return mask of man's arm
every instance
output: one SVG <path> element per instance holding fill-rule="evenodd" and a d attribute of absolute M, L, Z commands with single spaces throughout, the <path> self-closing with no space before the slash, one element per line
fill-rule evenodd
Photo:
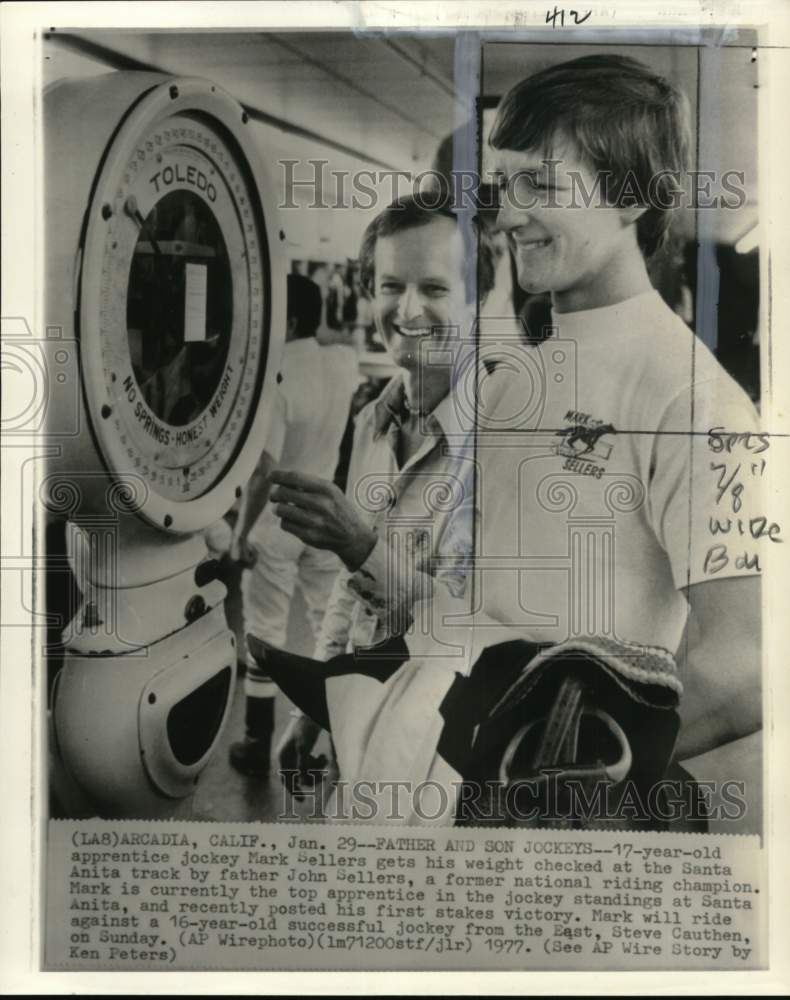
<path fill-rule="evenodd" d="M 275 466 L 275 460 L 265 449 L 248 483 L 239 517 L 235 527 L 231 548 L 231 558 L 248 563 L 254 561 L 254 556 L 249 547 L 248 538 L 251 529 L 264 509 L 268 499 L 271 484 L 270 475 Z"/>
<path fill-rule="evenodd" d="M 322 622 L 314 654 L 315 659 L 325 661 L 348 651 L 354 608 L 357 603 L 355 596 L 348 589 L 347 584 L 350 573 L 344 568 L 337 573 Z"/>
<path fill-rule="evenodd" d="M 409 539 L 415 539 L 404 532 L 400 547 L 378 536 L 359 513 L 356 507 L 334 484 L 316 477 L 294 472 L 277 472 L 271 477 L 275 487 L 272 494 L 283 529 L 311 546 L 336 552 L 346 566 L 344 586 L 377 617 L 392 634 L 403 633 L 411 623 L 411 610 L 415 603 L 428 600 L 434 593 L 435 575 L 452 591 L 462 590 L 471 555 L 471 529 L 467 546 L 459 542 L 447 560 L 437 559 L 433 574 L 426 571 L 431 552 L 425 552 L 426 566 L 421 568 L 413 553 L 408 552 Z M 459 566 L 464 567 L 459 583 Z M 350 473 L 349 482 L 355 482 Z"/>
<path fill-rule="evenodd" d="M 278 471 L 270 478 L 275 487 L 271 497 L 277 504 L 276 511 L 283 529 L 311 546 L 336 553 L 352 572 L 359 568 L 372 551 L 377 539 L 376 532 L 369 526 L 356 507 L 334 483 L 316 476 L 294 471 Z M 350 469 L 349 482 L 354 482 Z"/>
<path fill-rule="evenodd" d="M 682 725 L 676 756 L 683 761 L 754 733 L 761 728 L 761 584 L 759 575 L 706 581 L 683 589 L 691 608 L 686 642 L 678 655 L 684 691 L 680 706 Z"/>
<path fill-rule="evenodd" d="M 286 398 L 283 392 L 278 390 L 273 397 L 273 407 L 270 428 L 257 465 L 246 487 L 240 513 L 234 533 L 231 549 L 231 557 L 249 566 L 255 562 L 256 555 L 248 542 L 249 533 L 265 507 L 268 500 L 271 483 L 270 476 L 282 452 L 286 435 L 288 415 L 288 408 Z"/>
<path fill-rule="evenodd" d="M 415 605 L 431 600 L 437 593 L 460 599 L 464 597 L 472 570 L 475 510 L 470 489 L 466 497 L 448 519 L 438 543 L 434 545 L 429 535 L 423 535 L 427 550 L 421 553 L 414 552 L 414 535 L 398 530 L 390 540 L 379 538 L 365 561 L 349 579 L 349 587 L 371 611 L 377 614 L 383 624 L 391 634 L 404 634 L 412 624 Z M 466 603 L 457 606 L 466 608 Z"/>
<path fill-rule="evenodd" d="M 474 508 L 472 488 L 466 490 L 465 498 L 449 519 L 436 551 L 429 531 L 399 531 L 391 538 L 382 538 L 362 518 L 353 502 L 328 481 L 296 473 L 275 473 L 272 478 L 277 487 L 272 493 L 283 528 L 308 544 L 335 552 L 345 562 L 347 587 L 381 622 L 391 634 L 402 634 L 411 626 L 413 605 L 431 599 L 436 582 L 453 597 L 463 597 L 473 561 Z M 356 482 L 350 468 L 349 483 Z"/>

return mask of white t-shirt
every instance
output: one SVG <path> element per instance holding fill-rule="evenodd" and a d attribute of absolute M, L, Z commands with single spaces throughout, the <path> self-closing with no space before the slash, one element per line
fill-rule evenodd
<path fill-rule="evenodd" d="M 277 461 L 278 469 L 294 470 L 332 480 L 337 465 L 339 448 L 349 415 L 351 398 L 360 380 L 357 355 L 353 348 L 342 345 L 320 345 L 313 336 L 288 342 L 284 345 L 280 372 L 282 377 L 275 403 L 275 412 L 265 449 Z"/>
<path fill-rule="evenodd" d="M 360 380 L 357 355 L 353 348 L 342 345 L 320 345 L 313 336 L 287 342 L 283 349 L 280 372 L 282 377 L 273 400 L 274 410 L 264 450 L 274 459 L 279 470 L 298 471 L 331 480 L 337 466 L 340 446 L 349 415 L 352 396 Z M 272 504 L 267 504 L 251 529 L 250 539 L 260 544 L 266 538 L 285 536 Z"/>
<path fill-rule="evenodd" d="M 687 604 L 679 589 L 708 580 L 759 573 L 760 530 L 762 457 L 768 443 L 758 434 L 757 415 L 750 399 L 654 290 L 613 306 L 554 316 L 557 334 L 535 347 L 509 352 L 504 373 L 492 377 L 493 399 L 486 400 L 485 384 L 477 444 L 477 493 L 482 529 L 476 546 L 476 607 L 534 642 L 555 642 L 574 636 L 598 634 L 677 650 L 686 618 Z M 730 443 L 724 431 L 752 435 Z"/>

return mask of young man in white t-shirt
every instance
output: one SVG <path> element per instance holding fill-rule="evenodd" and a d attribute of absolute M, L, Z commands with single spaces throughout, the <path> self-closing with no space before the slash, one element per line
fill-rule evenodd
<path fill-rule="evenodd" d="M 683 100 L 669 85 L 635 60 L 607 56 L 582 59 L 546 70 L 520 84 L 503 99 L 491 137 L 504 187 L 498 225 L 507 235 L 522 288 L 552 295 L 554 335 L 531 348 L 516 340 L 499 342 L 487 328 L 479 343 L 481 361 L 476 410 L 474 579 L 462 597 L 439 585 L 412 607 L 415 627 L 404 636 L 410 659 L 375 719 L 365 718 L 365 767 L 374 757 L 379 771 L 357 769 L 352 776 L 423 779 L 456 786 L 465 766 L 436 735 L 438 694 L 446 693 L 451 671 L 473 680 L 479 663 L 493 672 L 475 687 L 477 721 L 486 722 L 497 675 L 508 667 L 502 645 L 521 638 L 542 648 L 590 638 L 629 648 L 621 680 L 649 680 L 656 646 L 677 657 L 684 689 L 676 756 L 684 761 L 727 744 L 730 762 L 689 768 L 696 778 L 755 776 L 760 724 L 760 564 L 762 539 L 759 473 L 765 442 L 749 399 L 651 287 L 645 261 L 663 241 L 675 185 L 682 181 L 687 147 Z M 307 496 L 277 487 L 283 518 L 299 510 L 299 528 L 318 538 Z M 408 680 L 435 682 L 421 706 L 403 695 Z M 393 747 L 401 754 L 405 732 L 414 749 L 411 769 L 392 770 Z M 651 754 L 657 733 L 645 732 L 643 753 Z M 742 434 L 730 452 L 724 430 Z"/>
<path fill-rule="evenodd" d="M 551 292 L 553 335 L 532 349 L 481 427 L 479 494 L 483 531 L 479 550 L 483 607 L 490 616 L 540 643 L 593 633 L 668 649 L 678 657 L 684 687 L 677 757 L 687 759 L 734 740 L 732 760 L 742 761 L 760 742 L 760 546 L 768 544 L 761 526 L 759 475 L 767 438 L 758 434 L 755 411 L 746 395 L 651 286 L 645 261 L 663 242 L 686 168 L 688 133 L 686 99 L 643 64 L 623 56 L 589 56 L 545 69 L 516 85 L 502 100 L 490 137 L 502 186 L 498 225 L 508 236 L 521 288 L 530 293 Z M 518 555 L 517 572 L 485 571 L 486 562 Z M 728 451 L 722 432 L 749 433 Z M 509 414 L 507 435 L 496 435 Z"/>

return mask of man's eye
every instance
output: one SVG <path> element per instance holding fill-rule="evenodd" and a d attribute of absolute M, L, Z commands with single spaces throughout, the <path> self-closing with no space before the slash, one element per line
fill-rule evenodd
<path fill-rule="evenodd" d="M 399 291 L 401 286 L 396 283 L 390 282 L 382 282 L 379 287 L 379 291 L 386 293 L 391 294 L 395 293 Z"/>
<path fill-rule="evenodd" d="M 440 295 L 445 294 L 449 291 L 446 286 L 435 284 L 425 286 L 425 289 L 428 294 L 435 295 Z"/>

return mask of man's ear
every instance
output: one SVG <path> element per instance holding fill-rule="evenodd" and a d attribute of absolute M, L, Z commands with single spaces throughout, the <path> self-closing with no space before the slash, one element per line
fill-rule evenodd
<path fill-rule="evenodd" d="M 298 321 L 296 317 L 292 316 L 287 319 L 286 332 L 286 337 L 290 339 L 293 337 L 297 330 L 298 325 Z"/>

